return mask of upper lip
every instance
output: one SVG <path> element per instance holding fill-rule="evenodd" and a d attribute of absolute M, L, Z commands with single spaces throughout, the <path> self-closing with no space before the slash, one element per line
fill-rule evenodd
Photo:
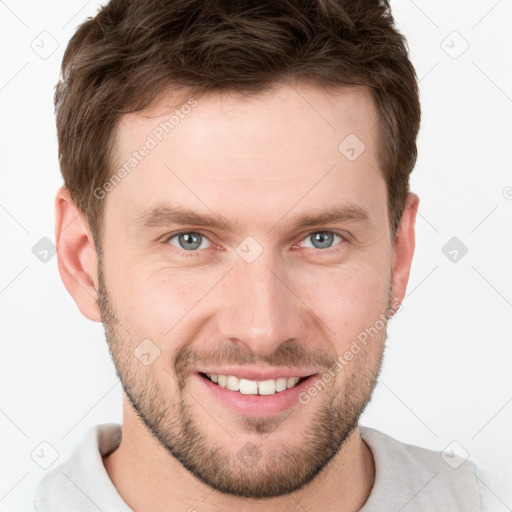
<path fill-rule="evenodd" d="M 230 376 L 235 376 L 241 379 L 260 381 L 282 378 L 297 377 L 307 377 L 316 374 L 316 370 L 312 369 L 296 369 L 288 367 L 280 368 L 230 367 L 223 367 L 221 368 L 206 368 L 196 370 L 200 373 L 205 373 Z"/>

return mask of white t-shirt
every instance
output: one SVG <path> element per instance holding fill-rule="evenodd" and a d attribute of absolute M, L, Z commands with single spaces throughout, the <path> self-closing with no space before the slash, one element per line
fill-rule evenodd
<path fill-rule="evenodd" d="M 403 443 L 373 428 L 360 426 L 361 436 L 371 449 L 374 458 L 376 471 L 374 485 L 369 497 L 360 512 L 415 512 L 462 511 L 467 512 L 488 511 L 486 491 L 475 475 L 477 467 L 469 460 L 464 460 L 451 453 L 448 459 L 446 454 Z M 45 475 L 37 487 L 34 502 L 35 512 L 133 512 L 116 490 L 103 464 L 102 456 L 109 454 L 119 446 L 121 439 L 121 425 L 112 423 L 94 426 L 86 434 L 83 440 L 69 459 Z"/>

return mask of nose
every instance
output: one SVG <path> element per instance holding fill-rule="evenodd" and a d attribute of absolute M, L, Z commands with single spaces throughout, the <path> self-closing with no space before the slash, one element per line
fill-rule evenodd
<path fill-rule="evenodd" d="M 283 265 L 278 265 L 272 255 L 264 253 L 255 261 L 248 263 L 241 259 L 235 262 L 235 266 L 223 282 L 221 303 L 218 322 L 219 333 L 223 338 L 245 344 L 252 353 L 263 356 L 272 354 L 279 345 L 288 341 L 302 339 L 305 331 L 307 308 L 294 289 L 294 284 Z"/>

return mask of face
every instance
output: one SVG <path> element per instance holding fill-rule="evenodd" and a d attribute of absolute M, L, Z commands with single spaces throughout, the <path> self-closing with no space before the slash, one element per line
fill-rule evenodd
<path fill-rule="evenodd" d="M 172 104 L 172 96 L 162 97 L 147 112 L 126 116 L 119 127 L 115 152 L 117 170 L 143 145 L 153 146 L 106 195 L 103 241 L 99 273 L 99 306 L 115 365 L 133 410 L 162 446 L 201 481 L 221 492 L 252 498 L 278 496 L 299 489 L 312 480 L 340 450 L 370 398 L 380 368 L 386 334 L 381 319 L 388 314 L 393 295 L 393 250 L 389 227 L 386 186 L 379 167 L 377 148 L 377 114 L 367 90 L 361 88 L 339 89 L 335 94 L 305 83 L 296 90 L 286 85 L 271 93 L 250 98 L 229 94 L 212 94 L 197 98 L 191 109 Z M 157 128 L 176 108 L 182 113 L 177 124 L 163 134 Z M 376 333 L 363 344 L 360 333 L 377 325 Z M 293 376 L 302 378 L 294 387 Z M 256 387 L 255 381 L 270 381 Z"/>

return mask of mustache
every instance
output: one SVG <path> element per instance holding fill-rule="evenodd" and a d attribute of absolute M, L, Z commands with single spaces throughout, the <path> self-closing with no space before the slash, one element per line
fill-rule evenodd
<path fill-rule="evenodd" d="M 174 370 L 179 382 L 184 382 L 189 373 L 199 366 L 250 365 L 255 365 L 271 367 L 281 367 L 286 366 L 298 368 L 314 368 L 319 373 L 326 371 L 337 362 L 337 354 L 328 352 L 324 349 L 318 349 L 314 351 L 307 350 L 304 346 L 294 342 L 289 342 L 282 344 L 270 355 L 259 355 L 249 352 L 243 347 L 230 341 L 220 343 L 219 347 L 199 351 L 189 345 L 182 348 L 177 355 L 174 362 Z"/>

